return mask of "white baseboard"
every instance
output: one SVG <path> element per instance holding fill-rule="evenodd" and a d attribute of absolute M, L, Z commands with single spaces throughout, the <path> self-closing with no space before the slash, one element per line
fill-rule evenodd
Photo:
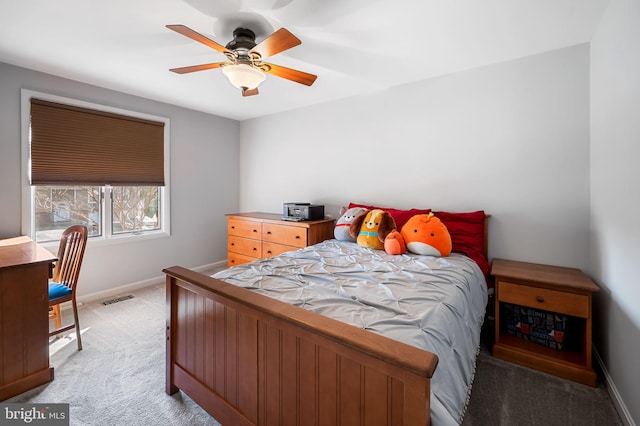
<path fill-rule="evenodd" d="M 598 363 L 604 375 L 607 390 L 617 411 L 621 418 L 621 419 L 626 426 L 635 426 L 635 423 L 613 381 L 602 359 L 594 346 L 592 346 L 592 352 L 594 357 Z"/>
<path fill-rule="evenodd" d="M 161 275 L 156 277 L 117 287 L 111 288 L 107 290 L 80 295 L 77 298 L 78 305 L 86 303 L 108 299 L 112 297 L 122 295 L 129 292 L 154 285 L 165 283 L 165 275 Z M 197 267 L 189 268 L 197 272 L 201 272 L 225 269 L 227 266 L 226 260 L 217 262 Z"/>

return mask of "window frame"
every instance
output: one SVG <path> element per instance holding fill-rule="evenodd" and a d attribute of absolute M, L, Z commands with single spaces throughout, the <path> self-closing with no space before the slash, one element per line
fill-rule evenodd
<path fill-rule="evenodd" d="M 21 88 L 21 160 L 22 170 L 21 174 L 22 198 L 22 220 L 21 233 L 30 237 L 35 240 L 35 211 L 34 207 L 35 187 L 30 184 L 30 99 L 33 97 L 49 101 L 140 118 L 164 123 L 164 155 L 165 187 L 159 186 L 160 194 L 161 224 L 160 229 L 137 233 L 113 234 L 111 226 L 112 211 L 110 195 L 111 187 L 107 186 L 101 186 L 102 235 L 88 238 L 88 245 L 100 244 L 113 244 L 160 238 L 166 238 L 170 236 L 170 118 L 158 116 L 143 113 L 50 94 Z M 44 246 L 57 246 L 57 242 L 42 242 Z"/>

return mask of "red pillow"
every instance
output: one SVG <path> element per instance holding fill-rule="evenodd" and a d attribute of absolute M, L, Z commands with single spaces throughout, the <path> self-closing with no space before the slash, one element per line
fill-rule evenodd
<path fill-rule="evenodd" d="M 474 212 L 457 213 L 445 212 L 434 212 L 434 215 L 439 218 L 446 226 L 452 238 L 452 251 L 464 253 L 476 262 L 487 278 L 489 271 L 489 263 L 484 253 L 485 235 L 485 211 L 476 211 Z"/>
<path fill-rule="evenodd" d="M 395 222 L 397 229 L 401 230 L 402 227 L 412 216 L 420 214 L 428 214 L 432 209 L 420 209 L 400 210 L 392 208 L 379 207 L 354 203 L 350 203 L 348 208 L 361 207 L 369 210 L 378 209 L 388 212 L 393 218 Z"/>

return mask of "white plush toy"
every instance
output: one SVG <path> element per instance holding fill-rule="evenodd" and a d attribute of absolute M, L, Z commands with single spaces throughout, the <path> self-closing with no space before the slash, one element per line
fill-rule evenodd
<path fill-rule="evenodd" d="M 355 242 L 357 238 L 350 235 L 350 227 L 355 218 L 364 213 L 366 210 L 365 208 L 357 207 L 346 209 L 343 207 L 341 210 L 341 217 L 337 220 L 336 225 L 334 229 L 334 235 L 337 240 L 346 241 L 351 241 Z"/>

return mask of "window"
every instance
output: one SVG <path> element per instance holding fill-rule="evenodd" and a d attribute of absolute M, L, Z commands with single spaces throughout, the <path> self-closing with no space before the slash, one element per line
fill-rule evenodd
<path fill-rule="evenodd" d="M 35 240 L 39 242 L 58 241 L 66 228 L 75 224 L 85 224 L 89 232 L 89 237 L 137 235 L 147 232 L 162 230 L 162 207 L 161 200 L 162 188 L 153 186 L 100 187 L 94 186 L 35 186 L 33 190 L 34 194 L 34 224 Z M 105 204 L 103 209 L 103 199 L 112 201 Z"/>
<path fill-rule="evenodd" d="M 151 231 L 158 230 L 160 221 L 161 213 L 158 208 L 160 197 L 160 187 L 136 187 L 129 186 L 125 187 L 115 187 L 111 188 L 111 208 L 110 215 L 111 219 L 110 224 L 114 234 L 139 233 L 151 230 Z"/>
<path fill-rule="evenodd" d="M 68 227 L 75 224 L 83 224 L 87 226 L 89 237 L 102 236 L 102 205 L 101 201 L 102 193 L 102 187 L 60 186 L 35 186 L 33 190 L 33 200 L 35 240 L 40 242 L 53 241 L 59 241 L 63 231 Z"/>
<path fill-rule="evenodd" d="M 23 158 L 26 171 L 23 175 L 23 234 L 29 235 L 39 242 L 58 241 L 64 229 L 74 224 L 84 224 L 88 227 L 90 241 L 103 240 L 126 241 L 127 237 L 143 238 L 169 234 L 168 172 L 169 132 L 169 119 L 96 105 L 64 98 L 22 90 Z"/>

